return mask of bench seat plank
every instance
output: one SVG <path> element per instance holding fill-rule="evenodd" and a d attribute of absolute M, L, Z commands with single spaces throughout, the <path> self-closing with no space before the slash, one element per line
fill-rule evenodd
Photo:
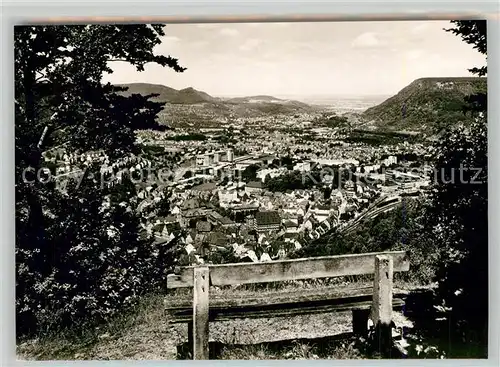
<path fill-rule="evenodd" d="M 369 310 L 372 305 L 372 301 L 354 301 L 354 302 L 335 304 L 329 304 L 317 305 L 313 304 L 307 305 L 300 305 L 295 304 L 285 305 L 280 305 L 281 308 L 275 308 L 269 309 L 265 307 L 233 308 L 221 309 L 223 308 L 211 308 L 209 311 L 209 318 L 210 322 L 219 321 L 226 321 L 238 319 L 268 318 L 296 316 L 310 314 L 316 314 L 356 310 Z M 192 321 L 192 309 L 186 309 L 173 311 L 168 322 L 175 323 L 187 323 Z M 400 309 L 405 303 L 403 299 L 395 298 L 393 301 L 393 309 Z"/>
<path fill-rule="evenodd" d="M 257 304 L 257 305 L 274 303 L 278 304 L 290 301 L 296 301 L 300 302 L 309 301 L 342 298 L 350 296 L 369 296 L 373 294 L 373 285 L 368 284 L 364 284 L 360 286 L 340 286 L 318 287 L 306 289 L 296 289 L 264 290 L 260 292 L 234 289 L 234 291 L 210 291 L 210 307 L 223 306 L 236 306 Z M 165 297 L 165 305 L 167 309 L 191 307 L 193 299 L 191 294 L 186 294 L 182 296 Z"/>

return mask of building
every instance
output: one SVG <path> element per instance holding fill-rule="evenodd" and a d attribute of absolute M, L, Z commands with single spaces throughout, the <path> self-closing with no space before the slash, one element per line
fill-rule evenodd
<path fill-rule="evenodd" d="M 256 173 L 256 177 L 262 181 L 263 182 L 268 175 L 272 178 L 278 177 L 287 173 L 287 168 L 285 167 L 280 167 L 282 168 L 272 169 L 261 169 Z"/>
<path fill-rule="evenodd" d="M 395 176 L 394 172 L 391 170 L 387 170 L 385 173 L 385 181 L 387 182 L 393 180 Z"/>
<path fill-rule="evenodd" d="M 392 184 L 388 184 L 381 186 L 380 187 L 381 192 L 386 194 L 390 194 L 394 193 L 398 190 L 399 186 L 395 183 L 390 183 Z"/>
<path fill-rule="evenodd" d="M 389 167 L 394 164 L 397 164 L 397 157 L 395 156 L 389 156 L 382 162 L 385 166 Z"/>
<path fill-rule="evenodd" d="M 231 189 L 233 190 L 219 190 L 218 193 L 219 202 L 222 203 L 229 203 L 238 201 L 238 193 L 236 189 Z"/>
<path fill-rule="evenodd" d="M 223 151 L 215 151 L 197 155 L 196 160 L 196 166 L 201 167 L 206 167 L 219 164 L 224 161 L 228 162 L 232 162 L 234 159 L 234 154 L 232 149 L 228 149 L 227 151 L 221 150 Z"/>
<path fill-rule="evenodd" d="M 275 231 L 279 230 L 281 223 L 281 218 L 279 212 L 275 211 L 263 211 L 255 213 L 254 229 L 258 232 Z"/>
<path fill-rule="evenodd" d="M 406 190 L 411 190 L 417 188 L 417 184 L 414 182 L 403 182 L 399 183 L 401 189 Z"/>
<path fill-rule="evenodd" d="M 320 222 L 327 219 L 329 217 L 330 213 L 330 207 L 323 205 L 317 205 L 309 210 L 314 214 L 314 215 Z"/>
<path fill-rule="evenodd" d="M 355 191 L 351 190 L 347 190 L 345 193 L 347 198 L 349 199 L 353 199 L 356 195 L 355 196 Z"/>
<path fill-rule="evenodd" d="M 313 159 L 312 161 L 320 165 L 332 166 L 336 166 L 351 165 L 357 166 L 359 165 L 359 161 L 355 159 L 328 159 L 316 158 L 318 159 Z"/>
<path fill-rule="evenodd" d="M 211 211 L 207 216 L 207 218 L 208 222 L 214 226 L 221 226 L 225 228 L 233 227 L 237 224 L 230 219 L 221 215 L 215 211 Z"/>
<path fill-rule="evenodd" d="M 196 230 L 199 232 L 210 232 L 211 230 L 211 223 L 207 221 L 198 221 L 196 224 Z"/>
<path fill-rule="evenodd" d="M 210 195 L 217 191 L 217 187 L 215 183 L 211 182 L 206 182 L 192 187 L 191 190 L 194 195 L 199 196 Z"/>
<path fill-rule="evenodd" d="M 250 194 L 254 193 L 258 193 L 262 191 L 264 187 L 263 183 L 260 181 L 253 181 L 246 184 L 245 188 L 245 192 L 250 195 Z"/>
<path fill-rule="evenodd" d="M 296 221 L 288 220 L 284 222 L 285 232 L 289 234 L 294 233 L 298 233 L 298 229 L 299 227 L 297 222 Z"/>
<path fill-rule="evenodd" d="M 309 162 L 300 162 L 302 163 L 297 163 L 293 168 L 293 170 L 303 172 L 307 172 L 311 171 L 311 163 Z"/>
<path fill-rule="evenodd" d="M 196 166 L 201 167 L 208 167 L 210 164 L 210 157 L 208 154 L 204 154 L 202 155 L 198 155 L 196 159 Z"/>
<path fill-rule="evenodd" d="M 272 163 L 276 158 L 275 156 L 267 155 L 266 156 L 260 157 L 259 160 L 261 163 L 266 164 L 268 165 Z"/>
<path fill-rule="evenodd" d="M 346 191 L 350 191 L 354 192 L 355 190 L 355 185 L 353 181 L 351 180 L 347 180 L 345 184 L 345 189 Z"/>

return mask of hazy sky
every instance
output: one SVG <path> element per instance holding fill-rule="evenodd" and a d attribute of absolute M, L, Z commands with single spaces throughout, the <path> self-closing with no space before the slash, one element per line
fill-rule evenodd
<path fill-rule="evenodd" d="M 148 65 L 145 71 L 140 73 L 125 63 L 112 63 L 114 73 L 106 79 L 115 83 L 145 82 L 165 85 L 177 89 L 192 87 L 215 96 L 231 96 L 264 94 L 277 96 L 358 95 L 387 95 L 394 94 L 417 78 L 437 76 L 469 76 L 467 69 L 485 64 L 484 57 L 456 36 L 442 29 L 452 26 L 448 21 L 388 21 L 380 22 L 279 23 L 174 24 L 166 26 L 166 35 L 156 52 L 178 58 L 181 65 L 188 69 L 181 73 L 154 65 Z"/>

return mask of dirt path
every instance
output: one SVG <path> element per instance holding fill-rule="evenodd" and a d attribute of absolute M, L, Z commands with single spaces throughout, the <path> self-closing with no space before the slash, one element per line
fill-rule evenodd
<path fill-rule="evenodd" d="M 346 333 L 352 331 L 352 317 L 350 312 L 339 312 L 334 314 L 320 314 L 302 315 L 291 317 L 283 317 L 256 319 L 248 319 L 234 320 L 222 322 L 215 322 L 210 324 L 210 341 L 216 341 L 231 344 L 254 344 L 264 342 L 269 342 L 282 340 L 306 338 L 318 338 L 336 335 Z M 177 325 L 175 334 L 178 337 L 177 342 L 183 342 L 187 341 L 187 325 Z M 397 326 L 408 326 L 412 324 L 400 313 L 395 312 L 394 319 Z"/>

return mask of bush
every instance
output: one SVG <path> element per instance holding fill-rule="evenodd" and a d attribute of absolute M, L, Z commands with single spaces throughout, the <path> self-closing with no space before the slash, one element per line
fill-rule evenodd
<path fill-rule="evenodd" d="M 459 340 L 473 341 L 484 348 L 482 352 L 487 354 L 488 328 L 488 244 L 487 131 L 486 118 L 471 125 L 467 130 L 459 129 L 451 132 L 439 142 L 435 160 L 436 171 L 445 173 L 456 172 L 462 167 L 466 168 L 463 172 L 463 180 L 437 181 L 434 185 L 427 217 L 426 232 L 439 243 L 439 266 L 436 272 L 436 280 L 439 286 L 437 292 L 437 304 L 445 306 L 448 310 L 444 315 L 450 322 L 454 337 Z"/>
<path fill-rule="evenodd" d="M 55 191 L 48 190 L 46 194 L 51 198 L 44 210 L 45 229 L 43 233 L 35 233 L 28 228 L 22 218 L 18 218 L 16 253 L 16 303 L 18 336 L 35 332 L 57 330 L 61 328 L 91 322 L 102 322 L 123 308 L 134 305 L 140 296 L 148 292 L 159 290 L 166 285 L 165 276 L 176 255 L 176 247 L 172 244 L 158 244 L 139 235 L 139 220 L 131 207 L 113 201 L 108 208 L 102 207 L 106 192 L 95 189 L 94 183 L 81 184 L 78 192 L 75 186 L 69 188 L 70 196 L 65 197 Z"/>

